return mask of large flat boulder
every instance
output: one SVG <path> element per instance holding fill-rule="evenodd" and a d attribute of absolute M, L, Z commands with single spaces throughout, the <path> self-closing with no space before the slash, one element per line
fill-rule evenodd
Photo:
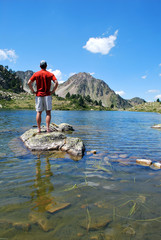
<path fill-rule="evenodd" d="M 64 132 L 67 131 L 71 131 L 75 130 L 67 124 L 65 124 L 55 125 L 51 124 L 51 132 L 47 133 L 45 127 L 42 127 L 42 129 L 41 133 L 37 133 L 37 129 L 34 128 L 30 129 L 20 136 L 21 139 L 27 147 L 28 148 L 32 151 L 40 151 L 57 150 L 61 150 L 66 152 L 74 156 L 83 156 L 85 149 L 84 143 L 83 142 L 80 138 L 68 137 L 66 136 Z"/>

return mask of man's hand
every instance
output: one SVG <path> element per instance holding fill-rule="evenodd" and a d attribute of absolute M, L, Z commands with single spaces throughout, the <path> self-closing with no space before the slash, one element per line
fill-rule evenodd
<path fill-rule="evenodd" d="M 37 94 L 36 93 L 33 88 L 32 85 L 32 81 L 30 79 L 28 82 L 28 85 L 30 89 L 33 94 Z"/>

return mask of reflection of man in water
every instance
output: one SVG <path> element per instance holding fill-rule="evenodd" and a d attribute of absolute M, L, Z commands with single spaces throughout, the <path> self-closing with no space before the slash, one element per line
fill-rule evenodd
<path fill-rule="evenodd" d="M 31 194 L 31 198 L 34 205 L 32 209 L 38 212 L 45 212 L 46 210 L 46 206 L 49 204 L 54 203 L 54 199 L 51 194 L 51 193 L 54 189 L 54 187 L 50 180 L 51 175 L 52 177 L 51 166 L 48 158 L 46 158 L 46 165 L 45 174 L 41 172 L 41 161 L 39 157 L 36 164 L 36 175 L 34 187 L 35 188 L 33 192 Z"/>
<path fill-rule="evenodd" d="M 47 132 L 50 132 L 49 125 L 50 125 L 51 117 L 52 103 L 52 99 L 51 95 L 54 93 L 57 88 L 58 84 L 58 82 L 55 76 L 51 73 L 46 70 L 47 66 L 47 65 L 46 61 L 42 60 L 40 63 L 40 66 L 41 70 L 33 74 L 33 76 L 29 79 L 28 84 L 29 87 L 33 94 L 36 94 L 36 110 L 37 112 L 36 119 L 38 127 L 38 132 L 41 132 L 41 115 L 43 110 L 47 111 L 46 112 L 46 122 Z M 37 91 L 35 92 L 32 86 L 32 85 L 34 81 L 36 81 Z M 51 83 L 52 80 L 55 84 L 55 85 L 52 91 L 50 91 Z"/>

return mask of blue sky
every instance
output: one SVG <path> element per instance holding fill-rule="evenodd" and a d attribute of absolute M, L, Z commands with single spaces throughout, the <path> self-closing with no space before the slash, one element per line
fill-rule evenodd
<path fill-rule="evenodd" d="M 91 73 L 93 77 L 104 80 L 109 86 L 112 89 L 126 99 L 130 99 L 137 96 L 143 98 L 147 101 L 154 101 L 158 98 L 161 98 L 161 0 L 44 0 L 0 0 L 0 64 L 7 66 L 16 71 L 20 70 L 24 71 L 28 70 L 39 71 L 39 62 L 43 59 L 47 61 L 49 70 L 54 72 L 60 82 L 65 81 L 74 73 L 83 72 Z"/>

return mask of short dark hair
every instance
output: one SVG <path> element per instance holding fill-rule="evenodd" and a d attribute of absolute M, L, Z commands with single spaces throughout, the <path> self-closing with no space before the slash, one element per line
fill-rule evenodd
<path fill-rule="evenodd" d="M 47 62 L 43 60 L 40 62 L 40 66 L 43 70 L 44 69 L 47 67 Z"/>

